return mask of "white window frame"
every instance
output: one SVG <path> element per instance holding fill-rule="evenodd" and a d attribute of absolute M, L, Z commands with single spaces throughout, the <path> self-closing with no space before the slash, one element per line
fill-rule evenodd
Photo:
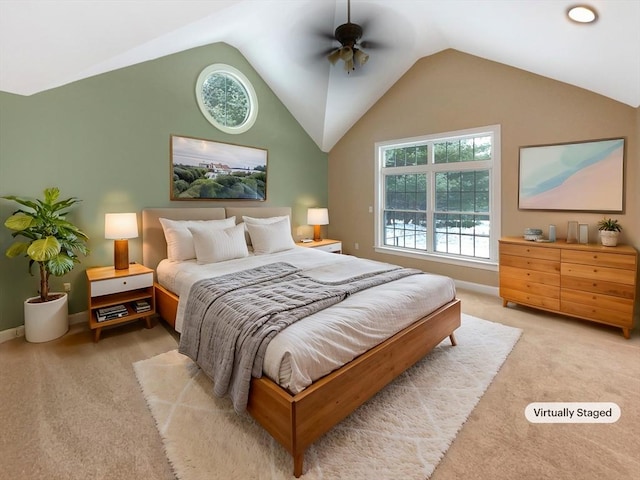
<path fill-rule="evenodd" d="M 258 99 L 254 87 L 246 76 L 237 69 L 229 65 L 220 63 L 207 66 L 200 74 L 196 82 L 195 91 L 197 103 L 204 117 L 214 126 L 225 133 L 232 134 L 240 134 L 249 130 L 254 124 L 257 118 L 258 112 Z M 218 122 L 216 118 L 211 115 L 202 96 L 202 87 L 204 83 L 209 77 L 218 73 L 226 75 L 232 78 L 239 83 L 243 87 L 247 94 L 249 102 L 249 111 L 245 120 L 242 124 L 232 127 L 224 125 Z"/>
<path fill-rule="evenodd" d="M 498 271 L 498 242 L 501 226 L 501 151 L 500 124 L 488 126 L 375 143 L 375 203 L 374 208 L 375 252 L 389 254 L 488 270 Z M 491 224 L 489 239 L 489 258 L 487 259 L 437 252 L 433 249 L 433 222 L 435 202 L 434 174 L 439 171 L 486 169 L 486 161 L 472 162 L 462 162 L 454 164 L 432 164 L 433 157 L 432 148 L 428 150 L 429 154 L 428 165 L 423 165 L 408 167 L 384 167 L 384 150 L 391 146 L 400 148 L 482 135 L 492 135 L 492 156 L 490 168 L 490 214 Z M 396 247 L 384 244 L 384 175 L 382 171 L 404 173 L 428 173 L 428 181 L 427 217 L 429 228 L 427 239 L 427 250 L 423 251 L 410 248 Z"/>

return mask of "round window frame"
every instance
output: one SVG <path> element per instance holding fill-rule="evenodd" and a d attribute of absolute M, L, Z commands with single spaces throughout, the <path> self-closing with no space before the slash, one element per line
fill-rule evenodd
<path fill-rule="evenodd" d="M 257 96 L 252 84 L 244 74 L 237 69 L 229 65 L 218 63 L 209 66 L 202 70 L 197 79 L 195 89 L 196 99 L 201 112 L 206 119 L 214 126 L 225 133 L 234 134 L 239 134 L 248 131 L 254 124 L 257 118 L 258 110 L 258 103 Z M 205 81 L 212 75 L 218 73 L 222 73 L 233 78 L 244 88 L 248 95 L 249 107 L 249 111 L 245 121 L 241 124 L 237 126 L 231 127 L 220 124 L 210 113 L 202 97 L 202 87 Z"/>

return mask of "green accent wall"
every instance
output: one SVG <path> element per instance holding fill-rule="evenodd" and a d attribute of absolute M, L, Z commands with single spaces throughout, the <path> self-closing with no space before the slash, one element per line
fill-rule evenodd
<path fill-rule="evenodd" d="M 68 216 L 89 235 L 91 254 L 66 277 L 52 279 L 52 290 L 62 290 L 63 282 L 72 283 L 69 310 L 71 314 L 87 310 L 87 292 L 84 271 L 87 267 L 112 264 L 113 242 L 104 238 L 104 214 L 108 212 L 138 212 L 146 207 L 247 206 L 292 206 L 294 225 L 305 225 L 306 207 L 327 205 L 327 154 L 322 152 L 241 54 L 227 44 L 220 43 L 201 47 L 97 76 L 27 97 L 0 92 L 0 194 L 39 198 L 45 187 L 59 186 L 63 198 L 74 196 L 83 199 Z M 169 139 L 171 134 L 182 135 L 268 149 L 267 202 L 234 201 L 169 201 Z M 255 125 L 247 132 L 237 135 L 225 134 L 208 123 L 196 105 L 195 84 L 201 70 L 212 63 L 226 63 L 242 71 L 254 85 L 259 103 L 259 113 Z M 28 275 L 28 259 L 7 259 L 3 253 L 13 240 L 8 229 L 1 227 L 0 233 L 0 332 L 23 324 L 23 300 L 37 294 L 38 279 Z M 129 241 L 130 261 L 141 261 L 141 238 Z M 12 202 L 0 199 L 0 217 L 3 222 L 18 206 Z"/>

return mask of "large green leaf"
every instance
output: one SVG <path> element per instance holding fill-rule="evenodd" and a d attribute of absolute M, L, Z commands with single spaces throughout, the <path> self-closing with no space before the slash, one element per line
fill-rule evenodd
<path fill-rule="evenodd" d="M 8 228 L 15 231 L 20 231 L 24 230 L 28 228 L 32 225 L 33 221 L 33 217 L 22 212 L 19 212 L 9 217 L 6 221 L 4 225 Z"/>
<path fill-rule="evenodd" d="M 14 258 L 18 256 L 22 255 L 26 253 L 29 245 L 28 243 L 20 242 L 15 242 L 6 250 L 5 255 L 9 258 Z"/>
<path fill-rule="evenodd" d="M 46 262 L 56 256 L 60 251 L 60 243 L 53 235 L 45 238 L 33 241 L 27 250 L 27 254 L 36 262 Z"/>
<path fill-rule="evenodd" d="M 74 268 L 74 261 L 69 257 L 65 255 L 61 254 L 56 256 L 47 262 L 47 269 L 52 275 L 56 276 L 60 276 L 64 275 L 69 272 Z"/>

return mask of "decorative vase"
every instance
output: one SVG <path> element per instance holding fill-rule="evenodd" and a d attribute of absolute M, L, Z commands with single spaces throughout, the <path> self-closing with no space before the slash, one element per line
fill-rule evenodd
<path fill-rule="evenodd" d="M 577 243 L 578 241 L 578 225 L 579 225 L 577 221 L 569 221 L 568 224 L 566 243 Z"/>
<path fill-rule="evenodd" d="M 611 231 L 601 230 L 600 235 L 601 242 L 603 246 L 611 246 L 613 247 L 617 245 L 618 238 L 619 232 L 615 231 Z"/>
<path fill-rule="evenodd" d="M 69 328 L 68 311 L 68 295 L 65 293 L 60 293 L 61 297 L 52 301 L 39 303 L 30 303 L 31 300 L 37 299 L 40 297 L 34 297 L 27 299 L 24 303 L 25 331 L 25 337 L 28 342 L 38 343 L 50 341 L 60 337 L 66 333 Z"/>

